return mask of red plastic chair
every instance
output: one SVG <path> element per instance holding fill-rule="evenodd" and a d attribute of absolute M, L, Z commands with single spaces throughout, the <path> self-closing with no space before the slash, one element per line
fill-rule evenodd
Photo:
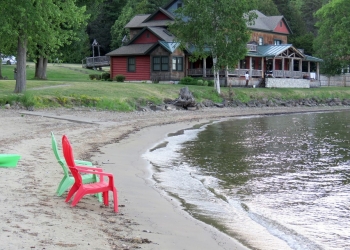
<path fill-rule="evenodd" d="M 114 185 L 114 179 L 112 174 L 103 172 L 102 168 L 94 168 L 90 167 L 76 166 L 75 164 L 72 147 L 66 135 L 63 135 L 62 140 L 62 144 L 64 157 L 67 164 L 75 180 L 75 182 L 71 188 L 67 196 L 65 202 L 69 202 L 69 201 L 75 193 L 75 195 L 71 204 L 72 207 L 76 205 L 80 200 L 84 196 L 88 194 L 94 194 L 102 192 L 104 204 L 107 206 L 109 205 L 109 201 L 108 192 L 111 191 L 113 192 L 114 206 L 114 211 L 118 212 L 117 190 Z M 93 174 L 99 175 L 100 179 L 99 182 L 86 184 L 83 183 L 80 173 L 84 173 Z M 104 176 L 108 176 L 108 182 L 104 182 Z"/>

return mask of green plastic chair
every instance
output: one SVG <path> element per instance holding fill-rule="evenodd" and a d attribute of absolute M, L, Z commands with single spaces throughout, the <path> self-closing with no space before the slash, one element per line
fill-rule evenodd
<path fill-rule="evenodd" d="M 70 172 L 67 166 L 65 159 L 61 157 L 58 151 L 57 143 L 54 135 L 52 131 L 51 133 L 52 149 L 58 162 L 61 166 L 63 170 L 64 174 L 64 176 L 61 181 L 56 191 L 57 196 L 62 196 L 63 193 L 70 188 L 71 188 L 75 181 L 74 177 L 70 176 Z M 88 183 L 92 183 L 99 182 L 99 178 L 97 175 L 93 174 L 86 174 L 81 176 L 84 184 Z M 79 160 L 75 160 L 75 164 L 79 166 L 94 166 L 91 162 Z M 99 193 L 95 195 L 98 197 L 99 202 L 102 202 L 102 195 L 103 194 Z"/>

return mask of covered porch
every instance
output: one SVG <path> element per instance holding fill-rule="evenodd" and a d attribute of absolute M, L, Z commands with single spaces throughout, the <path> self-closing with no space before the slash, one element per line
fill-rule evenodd
<path fill-rule="evenodd" d="M 242 60 L 234 67 L 220 70 L 220 77 L 231 77 L 242 78 L 248 70 L 250 77 L 255 78 L 282 78 L 307 79 L 320 80 L 319 63 L 323 60 L 303 54 L 303 52 L 295 48 L 289 44 L 284 44 L 282 45 L 267 45 L 257 46 L 255 50 L 249 50 L 246 57 Z M 189 67 L 186 72 L 188 76 L 197 77 L 213 77 L 213 72 L 211 58 L 207 58 L 193 63 L 189 63 Z"/>

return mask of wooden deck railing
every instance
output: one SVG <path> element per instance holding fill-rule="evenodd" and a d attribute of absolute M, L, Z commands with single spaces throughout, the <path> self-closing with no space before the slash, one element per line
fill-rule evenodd
<path fill-rule="evenodd" d="M 277 78 L 291 78 L 302 79 L 304 75 L 308 75 L 311 73 L 298 71 L 278 70 L 274 70 L 267 73 L 267 75 Z M 247 71 L 250 72 L 250 70 L 248 69 L 229 69 L 228 72 L 228 76 L 235 77 L 243 77 Z M 195 69 L 187 69 L 187 75 L 190 76 L 203 76 L 203 69 L 201 68 L 197 68 Z M 260 70 L 253 69 L 251 75 L 251 77 L 262 77 L 263 72 L 264 71 Z M 208 77 L 213 76 L 213 70 L 209 69 L 206 69 L 206 76 Z M 219 72 L 221 76 L 225 76 L 225 70 L 220 70 Z"/>
<path fill-rule="evenodd" d="M 85 68 L 96 68 L 106 66 L 110 66 L 110 57 L 108 56 L 100 56 L 96 57 L 88 57 L 82 60 L 82 67 Z"/>

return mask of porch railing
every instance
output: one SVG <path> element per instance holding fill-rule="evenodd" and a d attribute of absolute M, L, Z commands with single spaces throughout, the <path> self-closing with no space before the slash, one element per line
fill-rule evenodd
<path fill-rule="evenodd" d="M 257 51 L 257 45 L 253 44 L 247 44 L 247 47 L 248 51 L 255 52 Z"/>
<path fill-rule="evenodd" d="M 110 57 L 108 56 L 99 56 L 95 57 L 88 57 L 82 60 L 82 67 L 85 68 L 93 68 L 106 66 L 110 66 Z"/>
<path fill-rule="evenodd" d="M 267 77 L 286 78 L 291 78 L 302 79 L 304 75 L 308 75 L 311 73 L 298 71 L 278 70 L 273 70 L 275 71 L 264 72 L 269 76 Z M 243 77 L 247 71 L 250 72 L 250 70 L 248 69 L 229 69 L 228 72 L 228 76 L 239 77 Z M 188 69 L 187 71 L 187 75 L 192 76 L 203 76 L 203 69 L 201 68 L 198 68 L 194 69 Z M 264 71 L 260 70 L 253 69 L 251 73 L 251 77 L 262 77 Z M 211 69 L 206 69 L 206 76 L 208 77 L 213 76 L 213 70 Z M 225 76 L 225 70 L 220 70 L 219 73 L 221 76 Z"/>

